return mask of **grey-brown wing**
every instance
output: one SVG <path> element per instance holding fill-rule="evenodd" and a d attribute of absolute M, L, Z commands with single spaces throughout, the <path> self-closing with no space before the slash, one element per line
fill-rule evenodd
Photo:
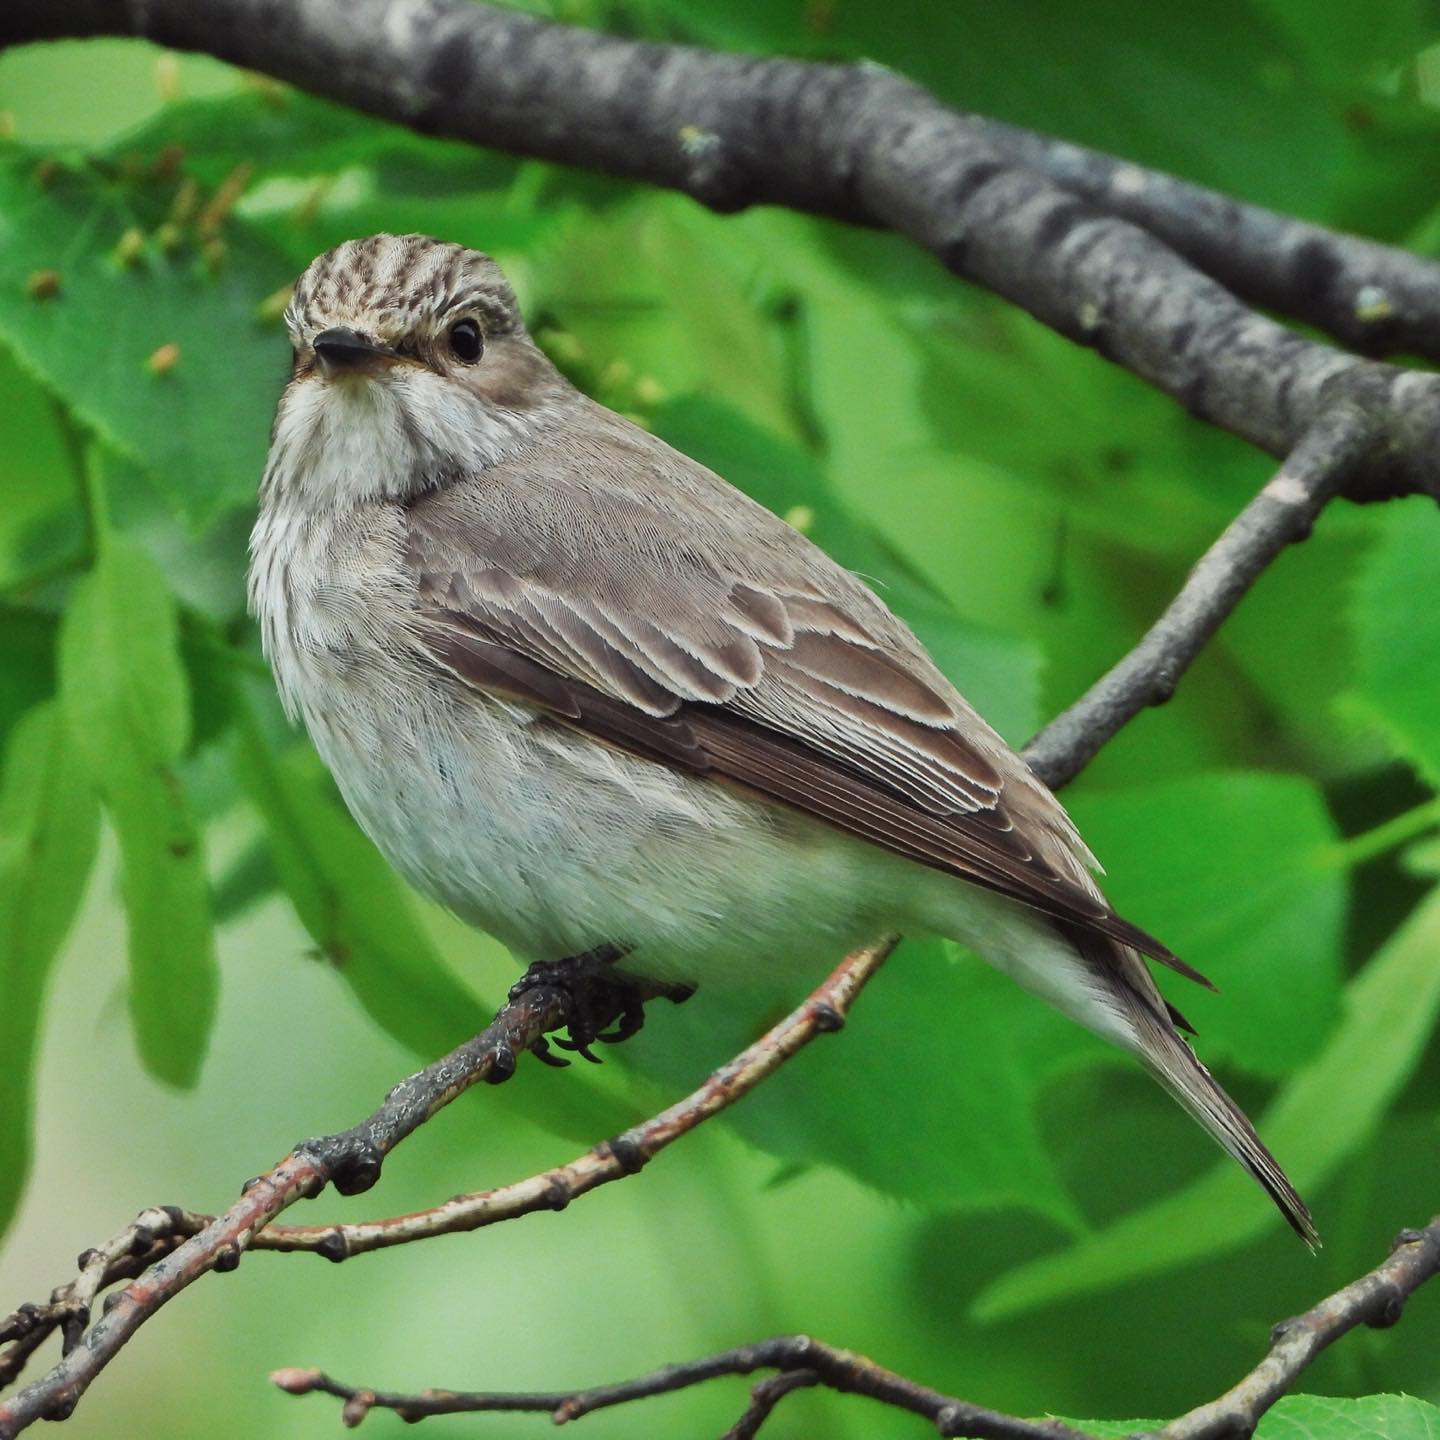
<path fill-rule="evenodd" d="M 1204 981 L 1155 940 L 1114 914 L 1098 894 L 1049 859 L 1070 833 L 1062 810 L 944 680 L 874 596 L 783 524 L 729 489 L 712 491 L 677 518 L 641 489 L 597 483 L 597 455 L 587 455 L 583 491 L 523 464 L 504 466 L 419 499 L 408 510 L 408 553 L 421 603 L 420 639 L 437 661 L 479 688 L 520 698 L 603 740 L 664 763 L 744 787 L 879 845 L 1130 945 Z"/>

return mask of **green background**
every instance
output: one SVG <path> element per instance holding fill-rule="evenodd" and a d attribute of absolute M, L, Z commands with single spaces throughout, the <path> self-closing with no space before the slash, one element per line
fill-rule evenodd
<path fill-rule="evenodd" d="M 404 1072 L 470 1032 L 515 974 L 506 954 L 406 892 L 349 822 L 307 746 L 284 726 L 243 609 L 244 544 L 286 354 L 275 296 L 315 253 L 345 236 L 415 228 L 484 247 L 506 264 L 539 339 L 582 386 L 728 475 L 882 587 L 961 687 L 1017 745 L 1125 652 L 1269 467 L 1269 461 L 938 268 L 906 244 L 772 210 L 716 219 L 680 197 L 419 138 L 208 62 L 117 41 L 16 49 L 0 65 L 0 745 L 0 1302 L 43 1297 L 75 1254 L 150 1202 L 216 1209 L 298 1137 L 352 1123 Z M 200 1284 L 144 1330 L 67 1425 L 76 1437 L 331 1434 L 331 1402 L 284 1398 L 264 1383 L 271 1367 L 313 1364 L 367 1385 L 544 1388 L 598 1382 L 772 1333 L 804 1329 L 976 1402 L 1024 1414 L 1169 1415 L 1218 1393 L 1258 1356 L 1270 1325 L 1376 1262 L 1396 1229 L 1428 1219 L 1440 1195 L 1440 1065 L 1431 1039 L 1440 998 L 1440 605 L 1440 515 L 1414 499 L 1364 511 L 1339 505 L 1263 578 L 1166 707 L 1135 720 L 1066 794 L 1119 906 L 1221 984 L 1218 997 L 1166 985 L 1200 1030 L 1200 1046 L 1310 1198 L 1327 1245 L 1315 1259 L 1142 1074 L 966 956 L 934 944 L 899 951 L 839 1038 L 820 1042 L 749 1101 L 631 1179 L 552 1215 L 346 1263 L 261 1255 Z M 637 3 L 559 6 L 563 16 L 634 34 L 893 65 L 956 104 L 1089 143 L 1305 217 L 1432 252 L 1440 247 L 1440 20 L 1419 0 L 1212 0 L 1206 3 Z M 556 1163 L 682 1091 L 774 1014 L 696 998 L 596 1069 L 523 1069 L 513 1085 L 468 1096 L 404 1147 L 372 1195 L 305 1206 L 303 1220 L 390 1214 Z M 1406 1391 L 1418 1402 L 1289 1402 L 1262 1435 L 1440 1434 L 1440 1293 L 1425 1292 L 1394 1331 L 1352 1335 L 1307 1374 L 1304 1389 L 1336 1398 Z M 728 1382 L 583 1421 L 592 1435 L 717 1433 L 738 1413 L 744 1390 Z M 787 1400 L 767 1435 L 920 1435 L 923 1423 L 852 1400 L 806 1394 Z M 427 1421 L 454 1435 L 539 1436 L 541 1417 Z M 401 1422 L 376 1413 L 365 1433 L 398 1436 Z"/>

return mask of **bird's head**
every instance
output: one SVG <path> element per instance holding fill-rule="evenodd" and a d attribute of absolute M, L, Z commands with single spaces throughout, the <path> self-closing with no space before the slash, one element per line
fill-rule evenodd
<path fill-rule="evenodd" d="M 495 261 L 479 251 L 417 235 L 381 235 L 345 242 L 315 259 L 298 280 L 285 318 L 293 349 L 292 372 L 277 414 L 266 486 L 299 487 L 328 499 L 410 496 L 444 482 L 447 476 L 497 463 L 545 427 L 573 392 L 526 333 L 513 290 Z"/>

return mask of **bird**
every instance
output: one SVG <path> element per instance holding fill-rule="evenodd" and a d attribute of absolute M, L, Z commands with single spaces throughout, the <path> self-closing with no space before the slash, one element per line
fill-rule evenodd
<path fill-rule="evenodd" d="M 1129 1052 L 1264 1189 L 1297 1235 L 1319 1243 L 1311 1213 L 1246 1116 L 1194 1054 L 1183 1016 L 1160 995 L 1147 960 L 1210 983 L 1107 902 L 1093 876 L 1098 865 L 1057 798 L 950 683 L 880 596 L 796 529 L 701 464 L 574 387 L 531 337 L 501 266 L 482 252 L 426 236 L 384 234 L 346 241 L 316 258 L 298 279 L 285 315 L 293 363 L 276 411 L 251 542 L 248 597 L 285 708 L 304 725 L 359 825 L 413 887 L 499 940 L 532 969 L 595 956 L 648 995 L 758 985 L 777 968 L 819 977 L 839 955 L 893 931 L 958 941 L 1093 1033 Z"/>

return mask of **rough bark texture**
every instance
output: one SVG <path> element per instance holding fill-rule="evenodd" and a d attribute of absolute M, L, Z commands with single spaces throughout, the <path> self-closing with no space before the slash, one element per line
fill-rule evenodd
<path fill-rule="evenodd" d="M 1289 453 L 1320 416 L 1342 399 L 1385 419 L 1388 443 L 1351 475 L 1346 493 L 1361 501 L 1414 492 L 1440 495 L 1440 379 L 1350 355 L 1307 339 L 1251 309 L 1214 278 L 1226 278 L 1269 306 L 1336 316 L 1358 302 L 1352 283 L 1394 252 L 1346 236 L 1276 235 L 1276 221 L 1179 182 L 1134 184 L 1108 161 L 956 114 L 921 88 L 879 67 L 759 58 L 617 38 L 455 0 L 52 0 L 17 0 L 0 22 L 0 44 L 61 35 L 132 33 L 175 48 L 204 51 L 417 129 L 678 189 L 721 212 L 766 202 L 898 231 L 931 251 L 948 268 L 1021 306 L 1051 327 L 1134 371 L 1200 416 L 1279 456 Z M 1413 303 L 1400 328 L 1424 331 L 1440 306 L 1438 270 L 1407 256 L 1381 277 L 1392 318 Z M 1188 261 L 1171 246 L 1195 217 Z M 1230 257 L 1226 240 L 1243 233 L 1248 262 Z M 1280 244 L 1270 264 L 1253 263 L 1269 239 Z"/>
<path fill-rule="evenodd" d="M 1396 348 L 1440 357 L 1440 267 L 1375 243 L 1323 230 L 1059 141 L 948 110 L 922 89 L 880 68 L 762 59 L 618 39 L 457 0 L 14 0 L 0 16 L 0 42 L 119 33 L 214 55 L 418 129 L 675 188 L 722 212 L 766 202 L 904 233 L 950 267 L 1151 382 L 1194 412 L 1287 459 L 1276 476 L 1207 552 L 1173 604 L 1131 654 L 1033 742 L 1026 758 L 1053 785 L 1069 779 L 1141 708 L 1161 701 L 1251 583 L 1337 492 L 1361 501 L 1440 491 L 1440 378 L 1357 357 L 1300 336 L 1245 302 L 1316 325 L 1368 356 Z M 272 1225 L 282 1210 L 329 1183 L 352 1193 L 372 1184 L 384 1155 L 469 1083 L 510 1072 L 517 1054 L 565 1016 L 564 996 L 531 992 L 471 1043 L 397 1088 L 377 1112 L 352 1132 L 299 1146 L 218 1219 L 157 1206 L 81 1259 L 76 1280 L 0 1321 L 0 1385 L 15 1380 L 46 1335 L 60 1331 L 65 1353 L 49 1372 L 0 1403 L 0 1440 L 44 1418 L 61 1419 L 139 1327 L 201 1274 L 233 1268 L 246 1248 L 303 1249 L 337 1258 L 551 1208 L 632 1170 L 835 1023 L 883 955 L 878 949 L 852 958 L 793 1016 L 684 1102 L 556 1172 L 394 1220 L 321 1228 Z M 312 1372 L 282 1371 L 284 1388 L 345 1396 L 351 1420 L 380 1405 L 419 1415 L 483 1409 L 550 1409 L 558 1420 L 718 1376 L 776 1367 L 730 1433 L 751 1436 L 790 1390 L 826 1383 L 928 1416 L 942 1433 L 1032 1437 L 1056 1428 L 980 1410 L 805 1337 L 787 1337 L 595 1390 L 536 1396 L 394 1395 L 342 1386 Z M 1243 1434 L 1324 1346 L 1357 1324 L 1392 1324 L 1408 1296 L 1440 1271 L 1440 1219 L 1403 1237 L 1385 1264 L 1280 1329 L 1263 1364 L 1224 1397 L 1172 1423 L 1165 1436 L 1196 1440 Z M 131 1281 L 92 1325 L 91 1303 L 118 1282 Z"/>
<path fill-rule="evenodd" d="M 1377 356 L 1404 352 L 1440 360 L 1440 293 L 1434 261 L 1358 236 L 1342 234 L 1119 159 L 981 116 L 967 116 L 976 133 L 1022 165 L 1043 174 L 1076 195 L 1143 228 L 1246 301 L 1281 312 L 1322 329 L 1358 353 Z"/>

